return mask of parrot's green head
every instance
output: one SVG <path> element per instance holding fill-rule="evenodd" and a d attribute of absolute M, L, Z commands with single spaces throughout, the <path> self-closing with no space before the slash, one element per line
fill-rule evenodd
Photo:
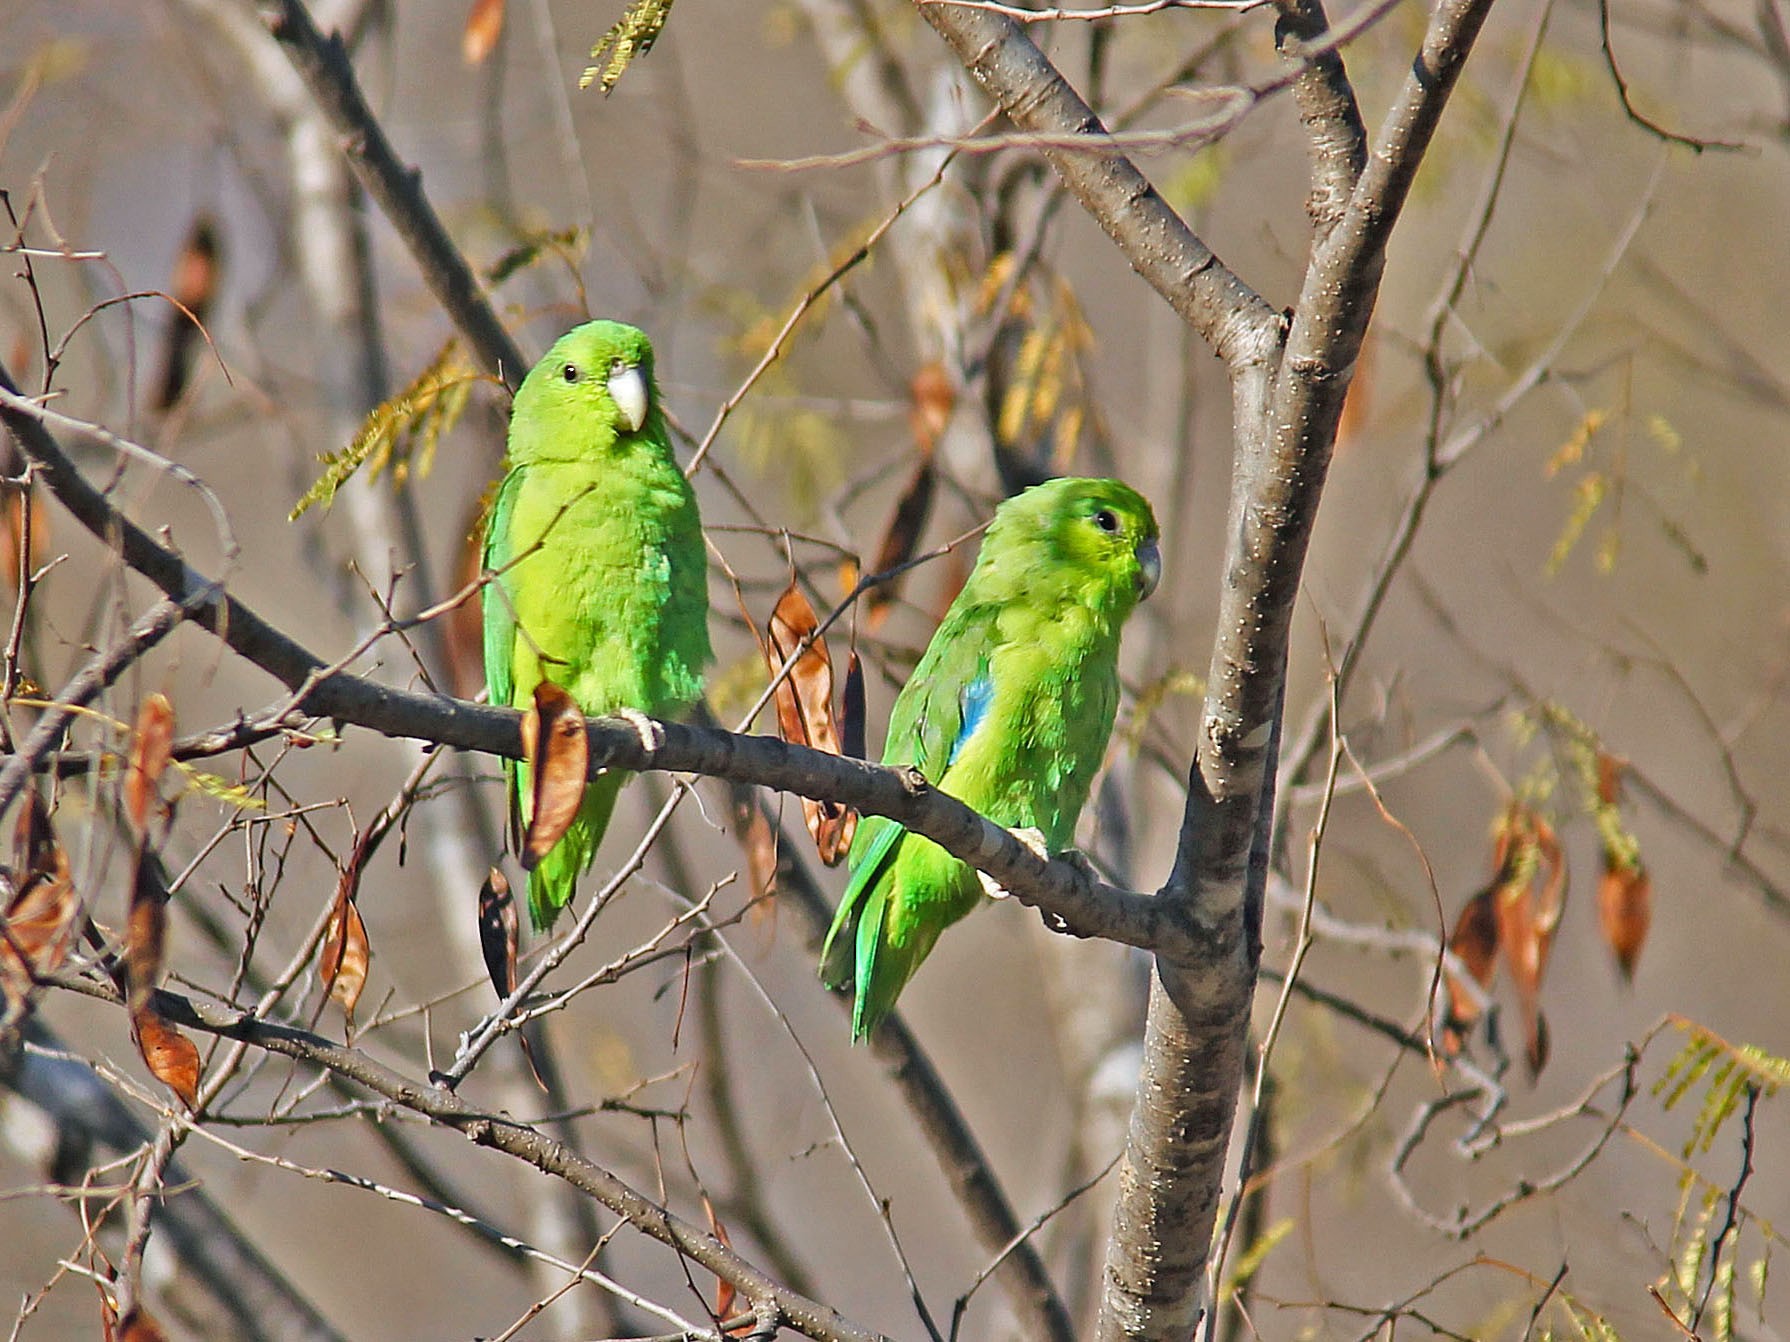
<path fill-rule="evenodd" d="M 1000 505 L 984 543 L 982 556 L 1007 564 L 1001 557 L 1024 552 L 1025 562 L 1012 565 L 1014 581 L 1035 584 L 1054 574 L 1091 589 L 1121 619 L 1154 590 L 1161 576 L 1160 530 L 1149 503 L 1133 488 L 1114 479 L 1059 477 L 1032 487 Z"/>
<path fill-rule="evenodd" d="M 651 344 L 643 332 L 630 325 L 600 319 L 577 326 L 560 337 L 524 380 L 514 399 L 508 450 L 513 461 L 583 459 L 608 452 L 618 440 L 658 424 L 660 415 Z"/>

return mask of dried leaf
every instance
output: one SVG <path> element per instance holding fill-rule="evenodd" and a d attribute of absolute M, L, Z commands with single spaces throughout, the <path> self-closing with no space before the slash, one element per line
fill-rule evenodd
<path fill-rule="evenodd" d="M 150 1312 L 138 1306 L 131 1310 L 120 1323 L 115 1334 L 117 1342 L 165 1342 L 167 1336 Z"/>
<path fill-rule="evenodd" d="M 1600 881 L 1598 895 L 1599 920 L 1604 940 L 1614 954 L 1624 979 L 1631 981 L 1651 923 L 1651 879 L 1644 866 L 1605 865 Z"/>
<path fill-rule="evenodd" d="M 126 810 L 134 825 L 140 830 L 146 825 L 151 801 L 156 797 L 157 784 L 169 761 L 174 733 L 174 711 L 167 697 L 160 693 L 152 693 L 145 698 L 140 708 L 133 735 L 124 787 Z"/>
<path fill-rule="evenodd" d="M 1375 340 L 1371 336 L 1362 341 L 1344 401 L 1336 433 L 1335 452 L 1340 455 L 1347 450 L 1363 425 L 1369 422 L 1373 389 Z"/>
<path fill-rule="evenodd" d="M 588 769 L 588 740 L 584 716 L 567 690 L 544 679 L 534 689 L 534 707 L 523 719 L 523 743 L 532 781 L 532 805 L 519 859 L 525 870 L 530 870 L 556 845 L 576 816 L 584 798 Z"/>
<path fill-rule="evenodd" d="M 37 976 L 59 969 L 73 943 L 80 901 L 76 898 L 67 857 L 57 840 L 44 802 L 34 788 L 28 788 L 15 830 L 15 869 L 10 875 L 0 868 L 0 893 L 7 895 L 0 933 L 0 985 L 11 1013 L 24 1009 Z"/>
<path fill-rule="evenodd" d="M 102 1314 L 102 1334 L 105 1342 L 165 1342 L 166 1335 L 152 1314 L 140 1306 L 133 1307 L 120 1322 L 116 1312 L 113 1297 L 110 1293 L 112 1282 L 95 1282 L 99 1286 Z"/>
<path fill-rule="evenodd" d="M 171 1089 L 190 1111 L 197 1107 L 200 1058 L 198 1048 L 149 1004 L 131 1010 L 131 1036 L 152 1075 Z"/>
<path fill-rule="evenodd" d="M 505 14 L 505 0 L 474 0 L 462 33 L 462 57 L 467 66 L 475 66 L 484 62 L 495 48 L 503 29 Z"/>
<path fill-rule="evenodd" d="M 786 677 L 776 685 L 775 698 L 780 732 L 784 740 L 837 755 L 840 751 L 840 735 L 833 707 L 833 674 L 831 658 L 823 637 L 818 636 L 818 622 L 812 607 L 793 578 L 776 605 L 767 628 L 766 660 L 772 676 L 801 648 Z M 856 824 L 856 813 L 838 804 L 802 798 L 804 817 L 823 863 L 834 866 L 847 852 Z"/>
<path fill-rule="evenodd" d="M 849 653 L 847 672 L 842 695 L 841 734 L 841 748 L 844 755 L 857 759 L 867 759 L 866 735 L 867 715 L 865 680 L 860 658 L 855 648 Z"/>
<path fill-rule="evenodd" d="M 1498 946 L 1498 927 L 1496 905 L 1498 886 L 1494 883 L 1473 895 L 1461 909 L 1448 947 L 1481 990 L 1489 988 L 1495 971 Z M 1461 983 L 1452 971 L 1446 978 L 1449 995 L 1448 1017 L 1443 1030 L 1444 1050 L 1451 1056 L 1460 1051 L 1466 1034 L 1481 1016 L 1481 998 Z"/>
<path fill-rule="evenodd" d="M 928 453 L 922 457 L 906 484 L 886 527 L 872 565 L 872 573 L 886 573 L 910 561 L 914 556 L 936 492 L 936 470 L 933 457 Z M 869 626 L 874 632 L 884 622 L 899 593 L 902 578 L 897 575 L 870 589 L 865 598 Z"/>
<path fill-rule="evenodd" d="M 53 874 L 67 871 L 67 859 L 56 838 L 48 809 L 40 793 L 34 788 L 28 788 L 15 824 L 13 856 L 15 871 L 19 873 L 21 882 L 29 875 Z"/>
<path fill-rule="evenodd" d="M 188 383 L 200 333 L 199 324 L 206 320 L 217 291 L 220 267 L 216 224 L 203 214 L 193 224 L 176 263 L 169 292 L 187 311 L 172 307 L 167 313 L 161 372 L 151 404 L 156 411 L 167 411 L 179 401 Z"/>
<path fill-rule="evenodd" d="M 717 1278 L 714 1318 L 722 1323 L 724 1336 L 749 1337 L 755 1328 L 751 1320 L 729 1327 L 725 1323 L 736 1314 L 739 1301 L 736 1287 L 726 1279 Z M 702 1204 L 712 1234 L 725 1247 L 732 1249 L 730 1236 L 707 1195 L 702 1194 Z"/>
<path fill-rule="evenodd" d="M 6 487 L 0 501 L 0 520 L 4 521 L 0 533 L 0 545 L 4 545 L 4 553 L 0 553 L 0 572 L 7 588 L 16 592 L 20 576 L 21 547 L 24 543 L 23 530 L 27 515 L 27 497 L 30 523 L 28 566 L 33 570 L 41 563 L 48 547 L 49 516 L 40 490 Z M 5 472 L 10 476 L 17 476 L 20 467 L 9 464 Z"/>
<path fill-rule="evenodd" d="M 747 855 L 749 875 L 754 896 L 761 898 L 774 894 L 778 860 L 776 830 L 756 804 L 745 807 L 741 827 L 741 839 Z"/>
<path fill-rule="evenodd" d="M 1496 899 L 1500 950 L 1509 968 L 1525 1030 L 1525 1053 L 1532 1078 L 1544 1067 L 1548 1051 L 1546 1027 L 1539 1008 L 1539 996 L 1552 942 L 1563 911 L 1567 873 L 1564 854 L 1550 825 L 1528 805 L 1516 801 L 1505 816 L 1499 837 L 1500 872 Z"/>
<path fill-rule="evenodd" d="M 320 975 L 330 997 L 341 1005 L 348 1024 L 352 1029 L 354 1009 L 364 988 L 370 965 L 370 945 L 357 905 L 357 896 L 364 866 L 376 842 L 379 831 L 370 829 L 360 835 L 339 880 L 321 954 Z"/>
<path fill-rule="evenodd" d="M 923 456 L 930 458 L 954 411 L 956 391 L 941 362 L 933 361 L 923 366 L 915 375 L 910 384 L 909 424 L 917 446 Z"/>
<path fill-rule="evenodd" d="M 10 1014 L 22 1009 L 38 976 L 54 972 L 63 962 L 74 940 L 74 920 L 80 904 L 65 870 L 61 875 L 29 875 L 15 894 L 9 882 L 0 885 L 0 889 L 11 895 L 0 934 L 0 989 L 4 994 Z"/>
<path fill-rule="evenodd" d="M 139 850 L 136 875 L 130 899 L 124 952 L 129 1006 L 134 1012 L 146 1007 L 159 983 L 164 963 L 167 921 L 163 891 L 147 877 L 148 868 L 147 854 Z"/>
<path fill-rule="evenodd" d="M 478 921 L 481 950 L 490 980 L 500 1001 L 507 999 L 515 987 L 518 944 L 518 921 L 509 883 L 501 871 L 493 866 L 479 892 Z"/>

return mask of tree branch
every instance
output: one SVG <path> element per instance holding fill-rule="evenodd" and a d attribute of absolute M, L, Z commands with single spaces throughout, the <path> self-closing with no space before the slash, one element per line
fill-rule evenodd
<path fill-rule="evenodd" d="M 794 1330 L 822 1342 L 881 1342 L 881 1335 L 851 1323 L 830 1307 L 784 1288 L 733 1252 L 714 1235 L 662 1207 L 614 1175 L 577 1155 L 563 1144 L 508 1115 L 486 1112 L 449 1092 L 407 1077 L 356 1049 L 222 1005 L 197 1002 L 165 989 L 155 993 L 156 1010 L 169 1022 L 249 1045 L 332 1072 L 440 1125 L 457 1130 L 478 1145 L 504 1152 L 587 1193 L 644 1233 L 728 1282 L 755 1307 L 761 1320 L 773 1314 Z M 62 979 L 61 985 L 116 1003 L 120 1001 L 114 988 L 90 981 Z"/>
<path fill-rule="evenodd" d="M 1269 361 L 1279 340 L 1280 317 L 1192 232 L 1127 156 L 1107 150 L 1095 154 L 1047 144 L 1040 150 L 1085 209 L 1109 235 L 1132 266 L 1233 367 Z M 1041 52 L 1020 24 L 998 12 L 941 4 L 921 4 L 921 15 L 948 43 L 976 79 L 1021 131 L 1050 136 L 1107 134 L 1099 118 Z"/>
<path fill-rule="evenodd" d="M 1069 863 L 1042 860 L 1012 834 L 930 785 L 914 770 L 890 769 L 764 738 L 635 718 L 594 719 L 589 722 L 591 771 L 609 767 L 698 773 L 840 802 L 897 821 L 993 877 L 1023 903 L 1040 909 L 1073 935 L 1102 937 L 1148 948 L 1180 952 L 1187 940 L 1180 912 L 1150 897 L 1105 885 Z M 79 472 L 43 424 L 35 403 L 17 394 L 5 369 L 0 366 L 0 418 L 12 429 L 24 451 L 39 465 L 45 485 L 92 534 L 119 549 L 126 563 L 188 609 L 239 654 L 276 677 L 293 692 L 292 708 L 391 735 L 516 758 L 522 755 L 519 712 L 390 687 L 332 667 L 196 571 L 123 515 Z M 13 796 L 0 790 L 0 810 Z"/>
<path fill-rule="evenodd" d="M 403 166 L 362 95 L 346 50 L 339 36 L 323 37 L 301 0 L 257 0 L 265 24 L 284 50 L 341 141 L 341 147 L 359 181 L 379 205 L 419 265 L 428 288 L 469 341 L 478 358 L 513 390 L 530 367 L 487 302 L 478 280 L 451 239 L 422 188 L 418 171 Z"/>

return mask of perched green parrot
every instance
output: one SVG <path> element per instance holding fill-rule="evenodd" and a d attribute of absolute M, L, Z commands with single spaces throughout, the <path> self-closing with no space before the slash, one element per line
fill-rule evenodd
<path fill-rule="evenodd" d="M 528 709 L 542 679 L 563 687 L 588 716 L 631 709 L 659 717 L 685 708 L 700 697 L 703 669 L 710 660 L 705 548 L 696 499 L 671 451 L 653 372 L 653 350 L 643 332 L 614 321 L 592 321 L 566 332 L 526 377 L 513 401 L 505 474 L 490 511 L 484 550 L 484 568 L 496 575 L 483 590 L 484 656 L 490 703 Z M 591 782 L 569 831 L 529 874 L 528 901 L 534 927 L 549 929 L 594 857 L 625 775 L 611 770 Z M 532 793 L 527 764 L 508 763 L 513 828 L 520 832 L 530 816 Z"/>
<path fill-rule="evenodd" d="M 1075 826 L 1110 737 L 1119 697 L 1117 655 L 1122 624 L 1161 576 L 1157 524 L 1147 501 L 1124 483 L 1106 479 L 1057 478 L 1029 489 L 998 507 L 974 568 L 892 708 L 883 763 L 915 766 L 934 785 L 1011 830 L 1036 830 L 1046 851 L 1057 854 L 1073 843 Z M 849 882 L 822 951 L 821 977 L 834 989 L 855 985 L 853 1040 L 872 1033 L 945 928 L 978 905 L 982 884 L 973 868 L 885 817 L 864 817 L 849 853 Z"/>

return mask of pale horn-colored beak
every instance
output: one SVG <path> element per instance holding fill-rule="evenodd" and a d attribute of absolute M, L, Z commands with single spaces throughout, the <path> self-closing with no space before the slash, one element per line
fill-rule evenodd
<path fill-rule="evenodd" d="M 640 367 L 617 367 L 608 377 L 607 388 L 617 409 L 625 430 L 630 433 L 639 431 L 647 418 L 649 394 L 647 385 Z"/>
<path fill-rule="evenodd" d="M 1139 565 L 1139 601 L 1146 599 L 1155 591 L 1161 578 L 1162 566 L 1158 541 L 1154 538 L 1143 541 L 1137 548 L 1136 555 Z"/>

